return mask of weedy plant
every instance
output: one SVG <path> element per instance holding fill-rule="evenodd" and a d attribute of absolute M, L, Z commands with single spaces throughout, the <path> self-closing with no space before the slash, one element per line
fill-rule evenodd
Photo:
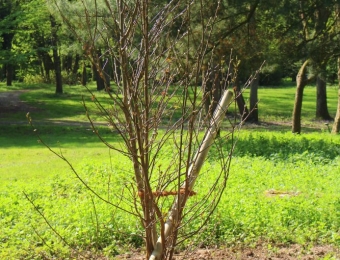
<path fill-rule="evenodd" d="M 97 197 L 113 207 L 139 219 L 144 231 L 146 259 L 172 259 L 176 247 L 184 241 L 200 231 L 216 208 L 226 187 L 234 144 L 227 150 L 217 144 L 224 139 L 233 140 L 234 131 L 240 126 L 230 121 L 230 131 L 216 139 L 220 124 L 232 100 L 233 92 L 226 90 L 235 77 L 225 67 L 222 71 L 221 57 L 216 57 L 210 43 L 216 12 L 209 19 L 203 18 L 197 9 L 202 3 L 171 1 L 157 5 L 142 0 L 130 1 L 89 1 L 83 0 L 79 2 L 61 1 L 53 1 L 51 7 L 68 27 L 82 45 L 84 52 L 102 79 L 110 102 L 109 106 L 104 105 L 96 97 L 95 93 L 89 91 L 97 111 L 101 112 L 106 121 L 123 140 L 124 146 L 116 146 L 108 142 L 101 136 L 91 115 L 93 111 L 84 100 L 83 104 L 94 132 L 107 147 L 129 158 L 133 171 L 127 173 L 126 180 L 110 197 L 104 197 L 91 188 L 91 184 L 84 180 L 71 165 L 63 154 L 50 149 L 54 153 L 69 164 L 80 182 Z M 219 172 L 208 189 L 195 200 L 189 199 L 196 194 L 194 185 L 209 150 L 211 146 L 216 146 L 215 153 L 219 153 Z M 171 153 L 167 159 L 167 165 L 160 165 L 165 145 L 172 144 Z M 199 217 L 201 224 L 189 230 L 183 228 Z M 220 100 L 215 96 L 217 92 L 223 94 Z M 174 31 L 174 23 L 179 30 Z M 206 128 L 206 135 L 201 134 Z M 109 85 L 114 80 L 114 86 Z M 176 99 L 176 106 L 172 105 Z"/>

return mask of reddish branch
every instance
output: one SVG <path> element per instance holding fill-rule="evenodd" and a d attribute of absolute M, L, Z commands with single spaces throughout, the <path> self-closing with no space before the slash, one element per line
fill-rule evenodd
<path fill-rule="evenodd" d="M 169 196 L 173 195 L 177 195 L 178 193 L 177 191 L 155 191 L 151 193 L 154 195 L 152 196 L 158 197 Z M 196 192 L 191 190 L 188 190 L 188 196 L 192 196 L 196 195 Z M 141 190 L 139 192 L 138 190 L 138 195 L 140 198 L 144 197 L 144 192 L 145 191 Z M 184 194 L 186 193 L 185 189 L 180 189 L 179 193 L 182 194 Z"/>

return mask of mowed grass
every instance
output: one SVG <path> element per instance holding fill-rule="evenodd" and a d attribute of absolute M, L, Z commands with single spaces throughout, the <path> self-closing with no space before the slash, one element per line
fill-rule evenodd
<path fill-rule="evenodd" d="M 0 259 L 69 259 L 77 257 L 74 251 L 108 256 L 112 258 L 117 254 L 142 245 L 142 231 L 138 219 L 100 200 L 85 188 L 67 164 L 37 142 L 37 131 L 46 143 L 67 158 L 86 183 L 101 196 L 116 205 L 127 207 L 127 203 L 119 198 L 118 194 L 129 194 L 126 188 L 133 180 L 133 172 L 129 159 L 107 149 L 91 131 L 88 125 L 74 126 L 37 124 L 34 129 L 24 124 L 3 125 L 0 130 Z M 283 128 L 278 131 L 247 128 L 241 131 L 232 163 L 227 189 L 216 212 L 203 231 L 194 238 L 195 244 L 203 246 L 223 246 L 236 245 L 251 246 L 260 242 L 270 245 L 298 243 L 308 247 L 313 244 L 332 244 L 340 248 L 340 136 L 331 134 L 320 124 L 320 128 L 313 128 L 313 132 L 295 135 Z M 33 86 L 30 91 L 23 94 L 26 101 L 44 109 L 31 113 L 33 120 L 46 120 L 44 113 L 48 113 L 52 120 L 82 120 L 80 97 L 88 94 L 66 87 L 66 92 L 75 94 L 55 96 L 51 86 L 43 91 Z M 276 97 L 288 96 L 295 91 L 292 87 L 259 89 L 260 105 L 260 118 L 269 123 L 273 120 L 286 120 L 291 113 L 286 111 L 289 106 Z M 213 148 L 195 188 L 199 196 L 207 190 L 219 168 Z M 305 93 L 306 120 L 314 120 L 313 100 L 315 96 L 313 87 L 307 87 Z M 118 135 L 102 125 L 98 130 L 112 144 L 123 146 Z M 13 115 L 11 121 L 24 121 L 25 114 Z M 186 230 L 199 225 L 202 220 L 198 219 L 187 225 Z M 167 165 L 167 149 L 171 148 L 167 146 L 160 164 Z M 33 208 L 25 196 L 24 191 L 38 208 Z M 230 145 L 221 133 L 225 149 Z M 328 105 L 330 111 L 335 111 L 336 103 Z M 39 103 L 39 97 L 47 98 L 43 103 Z M 80 111 L 74 117 L 70 111 Z M 52 226 L 64 240 L 52 231 Z M 329 100 L 336 98 L 329 92 Z M 48 225 L 39 212 L 49 221 Z M 125 195 L 131 199 L 135 194 Z M 274 105 L 280 112 L 271 109 Z"/>
<path fill-rule="evenodd" d="M 96 121 L 105 122 L 105 119 L 96 110 L 93 103 L 92 96 L 83 86 L 64 86 L 64 94 L 55 94 L 55 87 L 51 85 L 35 85 L 29 86 L 18 83 L 11 87 L 7 87 L 3 84 L 0 84 L 0 92 L 12 90 L 20 90 L 24 89 L 29 90 L 21 94 L 21 99 L 33 107 L 40 108 L 36 110 L 29 111 L 34 120 L 50 120 L 54 121 L 59 120 L 88 122 L 82 101 L 85 101 L 91 116 Z M 259 120 L 265 122 L 291 122 L 292 113 L 294 104 L 295 92 L 295 82 L 285 81 L 282 87 L 275 86 L 273 87 L 259 87 L 258 94 L 259 102 L 258 106 L 259 112 Z M 302 109 L 302 126 L 315 125 L 316 91 L 315 86 L 310 85 L 305 88 Z M 327 88 L 327 93 L 328 109 L 331 116 L 334 117 L 336 113 L 337 103 L 337 95 L 338 85 L 329 85 Z M 105 108 L 110 108 L 111 104 L 107 94 L 102 91 L 96 91 L 96 84 L 89 84 L 88 87 L 99 101 L 101 101 Z M 181 93 L 179 88 L 169 106 L 175 109 L 175 116 L 174 120 L 180 116 Z M 24 113 L 12 113 L 8 118 L 19 120 L 24 120 Z M 247 104 L 249 104 L 249 89 L 245 89 L 243 94 Z M 234 105 L 232 105 L 229 110 L 234 113 Z"/>

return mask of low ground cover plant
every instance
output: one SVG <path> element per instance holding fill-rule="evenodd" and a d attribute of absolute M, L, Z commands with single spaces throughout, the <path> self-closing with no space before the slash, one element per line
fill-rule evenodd
<path fill-rule="evenodd" d="M 195 237 L 194 246 L 229 246 L 233 245 L 252 246 L 260 241 L 270 244 L 286 244 L 297 243 L 308 246 L 312 244 L 330 244 L 340 247 L 339 221 L 340 217 L 339 168 L 340 141 L 338 136 L 329 134 L 323 122 L 312 122 L 304 129 L 310 133 L 295 135 L 288 133 L 284 123 L 291 113 L 284 104 L 275 106 L 282 117 L 269 112 L 268 101 L 275 95 L 294 92 L 294 87 L 262 89 L 262 120 L 274 120 L 274 127 L 266 121 L 259 125 L 246 125 L 238 137 L 227 188 L 216 213 L 202 231 Z M 142 245 L 140 223 L 99 200 L 79 183 L 68 167 L 41 145 L 27 124 L 4 124 L 0 129 L 0 154 L 2 158 L 0 173 L 0 259 L 45 259 L 55 258 L 64 259 L 82 254 L 114 256 Z M 126 207 L 115 195 L 121 193 L 117 184 L 129 184 L 128 174 L 131 170 L 127 159 L 103 147 L 87 124 L 64 126 L 49 125 L 37 124 L 38 132 L 51 147 L 63 153 L 95 191 L 114 203 Z M 62 95 L 51 94 L 53 88 L 42 91 L 39 87 L 32 86 L 29 92 L 24 92 L 20 98 L 40 109 L 31 113 L 33 119 L 41 123 L 43 119 L 85 121 L 80 101 L 83 94 L 90 103 L 92 99 L 78 87 L 71 87 Z M 214 146 L 205 164 L 195 190 L 197 197 L 208 188 L 220 166 L 216 163 L 219 154 Z M 98 128 L 108 142 L 121 143 L 112 127 L 102 126 Z M 313 87 L 306 91 L 306 118 L 313 118 Z M 158 164 L 160 170 L 170 164 L 166 157 L 173 152 L 168 143 Z M 9 115 L 6 120 L 24 120 L 25 112 Z M 223 148 L 230 149 L 229 140 L 223 140 Z M 105 93 L 97 92 L 97 96 L 105 101 Z M 201 219 L 197 219 L 191 226 L 198 226 Z M 332 101 L 330 111 L 336 109 Z M 223 131 L 228 133 L 228 127 L 224 126 Z M 124 194 L 124 196 L 136 196 L 136 194 Z M 328 96 L 335 99 L 334 93 Z M 34 208 L 27 198 L 35 204 Z"/>
<path fill-rule="evenodd" d="M 327 132 L 300 136 L 284 133 L 244 131 L 240 134 L 232 165 L 227 190 L 216 213 L 206 227 L 195 237 L 195 246 L 236 245 L 253 245 L 261 241 L 271 244 L 283 244 L 298 243 L 303 245 L 318 244 L 331 244 L 339 246 L 340 242 L 339 224 L 340 198 L 338 137 L 330 135 Z M 111 257 L 140 246 L 142 242 L 142 233 L 139 222 L 99 200 L 82 185 L 75 178 L 66 167 L 61 170 L 51 168 L 48 161 L 52 154 L 42 152 L 44 148 L 32 145 L 29 150 L 32 165 L 38 160 L 44 163 L 38 165 L 43 170 L 38 174 L 27 170 L 25 178 L 12 172 L 10 167 L 1 170 L 0 214 L 1 218 L 0 247 L 0 257 L 6 259 L 22 258 L 27 259 L 40 259 L 56 257 L 65 259 L 75 252 L 82 254 L 87 251 Z M 59 138 L 60 148 L 71 155 L 82 154 L 76 164 L 84 179 L 101 195 L 125 208 L 124 202 L 115 199 L 115 194 L 121 192 L 116 188 L 123 183 L 129 184 L 127 171 L 131 171 L 127 158 L 100 148 L 100 143 L 90 139 L 88 143 L 82 140 L 82 145 L 93 147 L 93 153 L 88 154 L 84 148 L 76 148 L 79 139 L 71 145 L 67 144 L 72 138 L 61 139 L 63 127 L 57 128 L 56 133 L 50 132 L 48 136 L 50 142 L 56 145 Z M 212 151 L 197 182 L 196 191 L 199 200 L 200 192 L 207 189 L 219 167 L 214 158 L 216 153 Z M 165 150 L 164 159 L 159 164 L 159 168 L 167 166 L 166 151 L 172 152 L 170 147 Z M 5 153 L 20 153 L 21 147 L 10 149 Z M 23 190 L 34 203 L 36 208 L 26 199 Z M 14 158 L 10 156 L 13 166 L 17 163 Z M 199 218 L 190 225 L 199 225 Z M 84 134 L 87 128 L 78 130 Z M 136 194 L 125 194 L 125 196 L 133 196 Z M 26 164 L 21 167 L 31 168 Z M 48 220 L 48 225 L 42 215 Z M 54 233 L 51 227 L 59 234 Z"/>

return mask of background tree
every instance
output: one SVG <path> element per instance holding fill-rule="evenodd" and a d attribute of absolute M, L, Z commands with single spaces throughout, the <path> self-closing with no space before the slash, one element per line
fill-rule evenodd
<path fill-rule="evenodd" d="M 11 86 L 14 74 L 14 67 L 15 63 L 12 51 L 12 43 L 15 33 L 15 29 L 17 25 L 16 18 L 18 14 L 18 1 L 2 0 L 0 2 L 0 22 L 1 50 L 0 54 L 3 73 L 5 74 L 7 86 Z"/>
<path fill-rule="evenodd" d="M 59 24 L 57 24 L 56 20 L 52 14 L 50 15 L 51 33 L 51 44 L 53 55 L 53 61 L 55 74 L 56 84 L 56 93 L 58 94 L 62 94 L 63 92 L 62 82 L 61 67 L 61 60 L 58 49 L 58 44 L 59 38 L 58 36 Z"/>

